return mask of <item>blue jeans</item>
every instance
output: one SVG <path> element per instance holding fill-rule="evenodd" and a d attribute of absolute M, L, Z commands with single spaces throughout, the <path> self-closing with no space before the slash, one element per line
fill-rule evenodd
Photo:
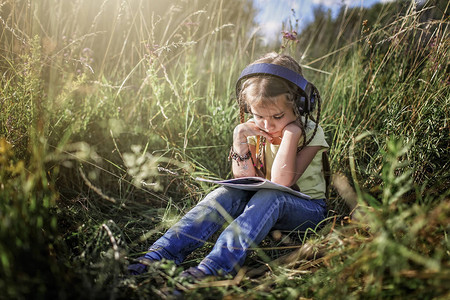
<path fill-rule="evenodd" d="M 150 247 L 145 257 L 154 260 L 159 260 L 163 258 L 174 261 L 179 264 L 194 250 L 203 245 L 206 240 L 226 223 L 230 224 L 222 232 L 210 253 L 203 259 L 198 268 L 207 274 L 215 275 L 222 274 L 235 274 L 244 261 L 249 247 L 255 246 L 263 240 L 271 229 L 288 230 L 305 230 L 315 226 L 325 218 L 326 210 L 325 200 L 306 200 L 281 191 L 265 189 L 254 192 L 225 187 L 220 187 L 210 193 Z"/>

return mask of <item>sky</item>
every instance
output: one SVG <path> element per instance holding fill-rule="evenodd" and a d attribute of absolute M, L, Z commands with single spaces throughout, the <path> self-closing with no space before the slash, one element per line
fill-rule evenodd
<path fill-rule="evenodd" d="M 257 16 L 256 20 L 260 26 L 260 30 L 266 38 L 266 42 L 281 38 L 282 22 L 291 18 L 294 23 L 295 21 L 292 13 L 292 9 L 295 9 L 296 19 L 299 19 L 299 24 L 306 23 L 312 21 L 313 9 L 316 6 L 321 5 L 325 8 L 330 8 L 333 14 L 337 14 L 337 13 L 342 5 L 347 5 L 353 7 L 369 7 L 378 2 L 387 2 L 391 0 L 253 0 L 255 5 L 260 11 Z"/>

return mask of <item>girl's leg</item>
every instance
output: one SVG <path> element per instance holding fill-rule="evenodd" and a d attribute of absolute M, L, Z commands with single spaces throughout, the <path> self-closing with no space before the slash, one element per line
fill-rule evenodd
<path fill-rule="evenodd" d="M 244 210 L 245 204 L 254 192 L 240 190 L 223 187 L 220 187 L 210 193 L 180 220 L 173 226 L 149 248 L 149 252 L 144 257 L 151 260 L 160 260 L 163 258 L 175 261 L 176 264 L 181 263 L 187 255 L 200 246 L 229 219 L 231 221 Z"/>
<path fill-rule="evenodd" d="M 288 230 L 299 229 L 303 230 L 309 227 L 315 227 L 318 223 L 324 219 L 326 211 L 325 200 L 305 200 L 284 192 L 273 190 L 260 190 L 252 197 L 245 207 L 244 211 L 223 231 L 209 255 L 202 261 L 198 267 L 201 270 L 213 270 L 214 276 L 220 271 L 226 274 L 231 273 L 235 273 L 237 268 L 242 265 L 245 259 L 248 248 L 259 244 L 273 227 L 280 229 Z"/>

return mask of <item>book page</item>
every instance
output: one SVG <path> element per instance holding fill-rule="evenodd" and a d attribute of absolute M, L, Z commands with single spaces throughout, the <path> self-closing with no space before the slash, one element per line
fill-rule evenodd
<path fill-rule="evenodd" d="M 262 189 L 273 189 L 282 191 L 287 192 L 302 198 L 307 199 L 311 199 L 310 196 L 282 185 L 273 182 L 263 178 L 257 177 L 245 177 L 237 178 L 226 180 L 213 180 L 197 177 L 196 180 L 217 184 L 234 188 L 246 190 L 256 191 Z"/>

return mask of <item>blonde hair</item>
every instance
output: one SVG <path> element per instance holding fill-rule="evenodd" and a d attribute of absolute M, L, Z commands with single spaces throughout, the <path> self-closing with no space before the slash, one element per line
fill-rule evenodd
<path fill-rule="evenodd" d="M 276 97 L 283 94 L 286 94 L 288 102 L 292 104 L 295 112 L 294 99 L 300 94 L 299 87 L 287 81 L 277 77 L 268 75 L 251 76 L 242 82 L 238 96 L 238 101 L 240 105 L 245 111 L 249 111 L 249 105 L 252 104 L 259 105 L 270 104 L 274 103 Z M 279 65 L 290 69 L 298 74 L 302 75 L 302 67 L 290 56 L 272 52 L 263 56 L 251 64 L 267 63 Z"/>

